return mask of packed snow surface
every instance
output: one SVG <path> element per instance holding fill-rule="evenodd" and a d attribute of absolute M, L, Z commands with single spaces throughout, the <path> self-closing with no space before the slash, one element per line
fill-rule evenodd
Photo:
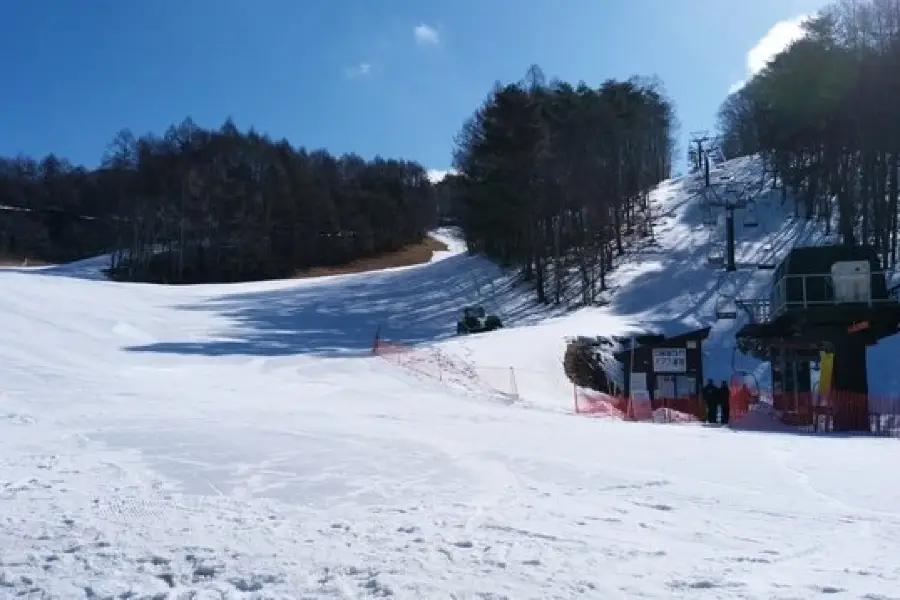
<path fill-rule="evenodd" d="M 627 423 L 575 416 L 559 362 L 567 334 L 626 332 L 640 324 L 636 318 L 594 308 L 562 316 L 534 306 L 497 269 L 454 246 L 430 265 L 317 280 L 178 287 L 110 283 L 97 276 L 97 261 L 57 269 L 0 269 L 0 597 L 61 598 L 378 598 L 428 599 L 631 598 L 898 598 L 900 591 L 900 491 L 889 469 L 900 460 L 898 441 L 740 432 L 696 426 Z M 462 359 L 516 367 L 520 398 L 463 389 L 439 378 L 422 376 L 370 354 L 376 328 L 405 342 L 434 344 Z M 502 332 L 451 340 L 459 307 L 486 297 L 511 326 Z"/>

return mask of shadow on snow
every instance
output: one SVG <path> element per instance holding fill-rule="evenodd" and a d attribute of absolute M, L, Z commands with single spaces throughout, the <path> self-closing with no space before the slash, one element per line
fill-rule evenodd
<path fill-rule="evenodd" d="M 296 286 L 286 289 L 228 294 L 194 304 L 178 306 L 182 310 L 213 311 L 232 321 L 235 327 L 221 334 L 221 338 L 200 341 L 162 342 L 147 345 L 127 347 L 128 351 L 212 356 L 235 355 L 280 356 L 302 354 L 333 356 L 358 356 L 371 352 L 375 331 L 380 328 L 382 339 L 408 344 L 438 341 L 455 335 L 457 320 L 464 305 L 481 303 L 489 312 L 496 312 L 508 325 L 526 325 L 538 322 L 549 315 L 549 309 L 533 300 L 533 293 L 527 287 L 516 285 L 516 278 L 484 259 L 459 255 L 430 264 L 396 271 L 332 277 L 324 280 L 299 282 Z"/>

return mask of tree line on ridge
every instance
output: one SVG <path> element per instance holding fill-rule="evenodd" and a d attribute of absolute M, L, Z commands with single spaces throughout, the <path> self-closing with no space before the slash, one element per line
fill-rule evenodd
<path fill-rule="evenodd" d="M 203 129 L 188 119 L 158 135 L 135 136 L 125 129 L 113 139 L 98 169 L 78 167 L 52 154 L 40 160 L 23 156 L 0 159 L 0 254 L 60 262 L 111 251 L 110 276 L 117 279 L 173 283 L 228 281 L 282 277 L 306 268 L 335 265 L 394 250 L 422 240 L 427 230 L 440 222 L 459 225 L 471 250 L 514 269 L 533 286 L 538 302 L 595 302 L 603 290 L 615 257 L 623 254 L 631 238 L 652 240 L 656 216 L 650 204 L 649 190 L 670 176 L 677 118 L 658 81 L 635 77 L 625 81 L 609 80 L 596 87 L 546 79 L 537 66 L 521 81 L 495 87 L 454 139 L 454 173 L 435 186 L 416 162 L 344 155 L 338 158 L 323 150 L 309 151 L 249 130 L 242 133 L 230 119 L 218 129 Z"/>
<path fill-rule="evenodd" d="M 823 9 L 803 23 L 804 35 L 776 57 L 771 63 L 723 102 L 718 114 L 724 153 L 729 157 L 759 153 L 764 159 L 768 173 L 776 176 L 786 200 L 789 189 L 796 199 L 795 210 L 799 217 L 822 220 L 830 233 L 833 228 L 845 245 L 868 244 L 879 250 L 884 266 L 893 267 L 898 260 L 898 208 L 900 159 L 900 0 L 842 0 Z"/>
<path fill-rule="evenodd" d="M 671 175 L 676 120 L 672 103 L 666 98 L 658 82 L 639 78 L 622 81 L 608 80 L 598 87 L 555 80 L 548 82 L 538 67 L 532 67 L 523 81 L 495 87 L 481 107 L 466 121 L 455 142 L 454 167 L 457 174 L 444 181 L 444 186 L 453 186 L 449 199 L 470 248 L 518 271 L 531 284 L 539 302 L 593 303 L 606 287 L 606 277 L 613 265 L 613 258 L 624 253 L 627 240 L 634 236 L 652 238 L 655 219 L 649 199 L 650 189 Z"/>
<path fill-rule="evenodd" d="M 337 158 L 323 150 L 309 151 L 252 131 L 240 132 L 230 119 L 220 129 L 203 129 L 188 119 L 159 136 L 148 134 L 138 138 L 125 129 L 114 138 L 99 168 L 91 170 L 76 166 L 52 154 L 40 160 L 22 156 L 0 160 L 0 253 L 57 263 L 112 251 L 109 275 L 116 279 L 170 283 L 223 282 L 288 276 L 304 268 L 343 264 L 356 259 L 393 251 L 420 241 L 436 221 L 434 191 L 424 167 L 414 162 L 376 158 L 370 162 L 351 154 Z"/>

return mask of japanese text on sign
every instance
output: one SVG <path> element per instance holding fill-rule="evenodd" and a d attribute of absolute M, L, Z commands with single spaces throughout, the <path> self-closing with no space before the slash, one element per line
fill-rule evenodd
<path fill-rule="evenodd" d="M 652 356 L 653 368 L 656 373 L 684 373 L 686 370 L 686 349 L 682 348 L 657 348 L 652 350 Z"/>

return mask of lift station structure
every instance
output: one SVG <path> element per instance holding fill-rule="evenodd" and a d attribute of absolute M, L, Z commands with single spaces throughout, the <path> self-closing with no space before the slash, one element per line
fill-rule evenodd
<path fill-rule="evenodd" d="M 877 251 L 869 246 L 794 247 L 774 270 L 768 297 L 736 300 L 736 305 L 747 313 L 751 320 L 736 333 L 737 347 L 744 353 L 771 363 L 773 394 L 797 398 L 799 394 L 811 394 L 810 364 L 819 361 L 822 351 L 833 354 L 832 389 L 865 398 L 868 393 L 866 348 L 897 332 L 900 325 L 900 304 L 896 289 L 889 289 L 887 274 L 882 268 Z M 869 431 L 869 409 L 866 401 L 856 403 L 833 428 L 848 431 Z"/>

